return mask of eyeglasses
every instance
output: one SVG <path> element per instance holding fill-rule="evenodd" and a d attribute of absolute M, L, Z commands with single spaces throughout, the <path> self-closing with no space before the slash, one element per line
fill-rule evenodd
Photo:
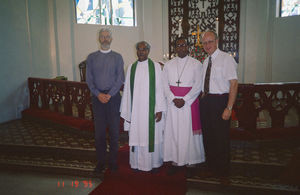
<path fill-rule="evenodd" d="M 137 48 L 137 51 L 148 51 L 148 49 L 146 48 Z"/>
<path fill-rule="evenodd" d="M 211 44 L 215 42 L 215 40 L 209 40 L 211 41 L 202 42 L 203 45 L 206 45 Z"/>
<path fill-rule="evenodd" d="M 177 44 L 176 47 L 186 47 L 188 45 L 185 43 L 181 44 Z"/>

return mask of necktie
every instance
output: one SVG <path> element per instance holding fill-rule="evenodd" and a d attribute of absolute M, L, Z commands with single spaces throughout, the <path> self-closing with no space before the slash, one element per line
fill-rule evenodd
<path fill-rule="evenodd" d="M 204 95 L 207 95 L 209 92 L 209 84 L 210 80 L 211 68 L 212 64 L 211 57 L 210 55 L 207 68 L 204 82 Z"/>

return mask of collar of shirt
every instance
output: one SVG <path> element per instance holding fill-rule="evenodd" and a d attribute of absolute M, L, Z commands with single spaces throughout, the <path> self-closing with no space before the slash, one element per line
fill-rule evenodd
<path fill-rule="evenodd" d="M 221 51 L 217 48 L 213 54 L 211 55 L 212 59 L 215 59 L 219 53 Z"/>
<path fill-rule="evenodd" d="M 100 49 L 98 50 L 102 53 L 107 53 L 111 52 L 111 49 L 105 50 Z"/>

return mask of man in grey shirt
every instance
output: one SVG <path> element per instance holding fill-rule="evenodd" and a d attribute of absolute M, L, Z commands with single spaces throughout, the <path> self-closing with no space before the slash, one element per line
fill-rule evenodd
<path fill-rule="evenodd" d="M 111 50 L 110 47 L 112 40 L 112 34 L 109 28 L 102 28 L 99 33 L 99 41 L 101 45 L 100 51 L 97 51 L 90 54 L 87 59 L 87 64 L 86 81 L 92 94 L 92 104 L 94 117 L 95 133 L 95 143 L 98 163 L 95 169 L 96 174 L 100 174 L 105 167 L 106 155 L 106 127 L 109 126 L 109 144 L 110 142 L 109 151 L 109 168 L 113 171 L 118 171 L 117 160 L 118 145 L 120 126 L 120 112 L 119 112 L 121 97 L 119 91 L 124 82 L 124 64 L 122 56 L 118 53 Z"/>

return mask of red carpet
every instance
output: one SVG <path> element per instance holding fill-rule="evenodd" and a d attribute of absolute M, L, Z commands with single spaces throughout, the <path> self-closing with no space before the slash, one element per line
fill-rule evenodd
<path fill-rule="evenodd" d="M 149 172 L 133 172 L 130 167 L 129 162 L 129 146 L 122 147 L 119 152 L 119 169 L 118 173 L 111 173 L 108 169 L 104 176 L 104 181 L 89 194 L 91 195 L 106 194 L 113 195 L 117 195 L 121 194 L 124 195 L 131 194 L 129 195 L 142 194 L 161 194 L 165 195 L 169 194 L 176 195 L 181 195 L 186 193 L 186 180 L 184 171 L 180 172 L 173 176 L 167 176 L 166 172 L 168 165 L 161 166 L 159 173 L 153 174 Z"/>

